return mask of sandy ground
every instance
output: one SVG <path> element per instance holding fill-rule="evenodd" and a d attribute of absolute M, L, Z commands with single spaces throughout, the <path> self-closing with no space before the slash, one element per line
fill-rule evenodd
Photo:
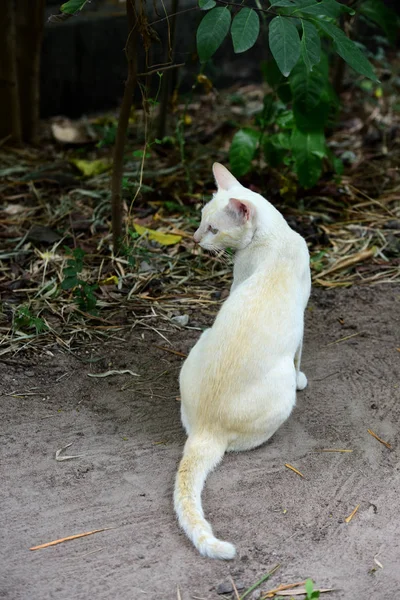
<path fill-rule="evenodd" d="M 308 312 L 303 367 L 309 378 L 309 387 L 298 395 L 297 405 L 289 420 L 266 445 L 254 451 L 228 456 L 207 481 L 204 496 L 204 509 L 217 534 L 237 546 L 238 558 L 229 563 L 201 558 L 177 527 L 171 499 L 174 476 L 185 439 L 180 423 L 177 378 L 182 358 L 154 347 L 167 344 L 153 331 L 134 330 L 128 342 L 114 340 L 107 346 L 88 347 L 81 360 L 100 358 L 99 362 L 84 362 L 54 349 L 54 357 L 14 357 L 1 364 L 0 445 L 1 450 L 0 523 L 0 598 L 31 600 L 62 599 L 176 599 L 178 586 L 182 599 L 218 599 L 217 586 L 232 577 L 239 585 L 250 586 L 279 562 L 280 568 L 262 590 L 311 576 L 319 586 L 336 588 L 326 598 L 351 600 L 400 599 L 399 437 L 400 351 L 400 287 L 377 287 L 313 292 Z M 161 325 L 175 350 L 187 352 L 200 332 Z M 114 529 L 31 553 L 30 546 L 106 526 Z M 92 378 L 87 375 L 112 369 L 130 368 L 142 377 L 136 378 L 128 374 L 105 378 Z M 72 442 L 66 453 L 83 455 L 76 460 L 56 462 L 55 450 Z M 391 451 L 366 432 L 369 428 L 393 445 Z M 353 453 L 320 453 L 318 448 L 349 448 Z M 285 468 L 286 461 L 302 471 L 304 478 Z M 350 523 L 343 521 L 358 504 L 360 508 Z"/>

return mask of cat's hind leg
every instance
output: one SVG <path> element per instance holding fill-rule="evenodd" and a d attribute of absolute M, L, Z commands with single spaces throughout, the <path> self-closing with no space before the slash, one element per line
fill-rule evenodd
<path fill-rule="evenodd" d="M 302 338 L 295 354 L 294 361 L 296 372 L 296 389 L 300 391 L 304 389 L 307 385 L 308 381 L 306 376 L 300 369 L 302 350 L 303 339 Z"/>

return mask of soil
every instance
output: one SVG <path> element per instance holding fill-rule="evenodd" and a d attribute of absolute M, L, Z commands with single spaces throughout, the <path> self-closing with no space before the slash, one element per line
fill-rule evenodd
<path fill-rule="evenodd" d="M 321 588 L 335 588 L 326 598 L 353 600 L 400 598 L 400 522 L 397 514 L 400 485 L 399 427 L 400 321 L 400 286 L 371 287 L 314 291 L 306 315 L 306 335 L 303 367 L 310 381 L 306 390 L 298 394 L 297 406 L 288 421 L 265 446 L 250 452 L 228 455 L 207 481 L 203 497 L 205 513 L 219 536 L 236 544 L 238 557 L 230 563 L 201 558 L 177 525 L 171 500 L 174 477 L 185 439 L 180 423 L 177 376 L 183 358 L 156 347 L 162 346 L 186 353 L 199 335 L 199 330 L 150 321 L 159 331 L 135 328 L 127 339 L 113 339 L 107 345 L 90 346 L 75 357 L 55 349 L 50 354 L 33 356 L 16 355 L 1 364 L 1 428 L 0 597 L 14 600 L 144 598 L 217 599 L 217 587 L 233 578 L 239 587 L 252 585 L 279 562 L 280 568 L 261 589 L 312 577 Z M 30 546 L 105 527 L 113 529 L 32 552 Z M 124 374 L 100 378 L 87 375 L 112 369 L 130 369 L 141 377 Z M 68 443 L 73 443 L 63 454 L 82 455 L 74 460 L 55 461 L 55 452 Z M 390 450 L 367 433 L 368 428 L 392 445 Z M 351 449 L 351 453 L 316 452 L 328 448 Z M 288 462 L 304 474 L 303 478 L 284 466 Z M 359 509 L 348 524 L 344 521 L 358 504 Z M 189 327 L 197 324 L 192 317 Z"/>

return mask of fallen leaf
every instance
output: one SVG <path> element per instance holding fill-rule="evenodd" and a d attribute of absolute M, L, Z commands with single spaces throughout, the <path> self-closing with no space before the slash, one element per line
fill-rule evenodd
<path fill-rule="evenodd" d="M 360 506 L 360 504 L 358 504 L 348 517 L 345 518 L 345 522 L 348 523 L 350 522 L 358 510 Z"/>
<path fill-rule="evenodd" d="M 71 163 L 75 165 L 82 174 L 87 177 L 98 175 L 110 169 L 110 164 L 101 159 L 91 161 L 80 159 L 71 159 Z"/>
<path fill-rule="evenodd" d="M 107 278 L 103 279 L 99 281 L 99 285 L 109 286 L 112 285 L 118 285 L 118 277 L 114 275 Z"/>
<path fill-rule="evenodd" d="M 137 224 L 138 223 L 134 223 L 135 230 L 139 235 L 148 234 L 149 240 L 153 240 L 163 245 L 173 245 L 179 243 L 183 237 L 181 235 L 177 235 L 165 233 L 147 228 Z"/>

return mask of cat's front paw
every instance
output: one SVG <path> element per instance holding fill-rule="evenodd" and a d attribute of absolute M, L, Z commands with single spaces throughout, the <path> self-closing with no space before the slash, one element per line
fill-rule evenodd
<path fill-rule="evenodd" d="M 297 380 L 296 384 L 297 390 L 304 390 L 308 383 L 307 378 L 303 372 L 299 372 L 297 375 Z"/>

